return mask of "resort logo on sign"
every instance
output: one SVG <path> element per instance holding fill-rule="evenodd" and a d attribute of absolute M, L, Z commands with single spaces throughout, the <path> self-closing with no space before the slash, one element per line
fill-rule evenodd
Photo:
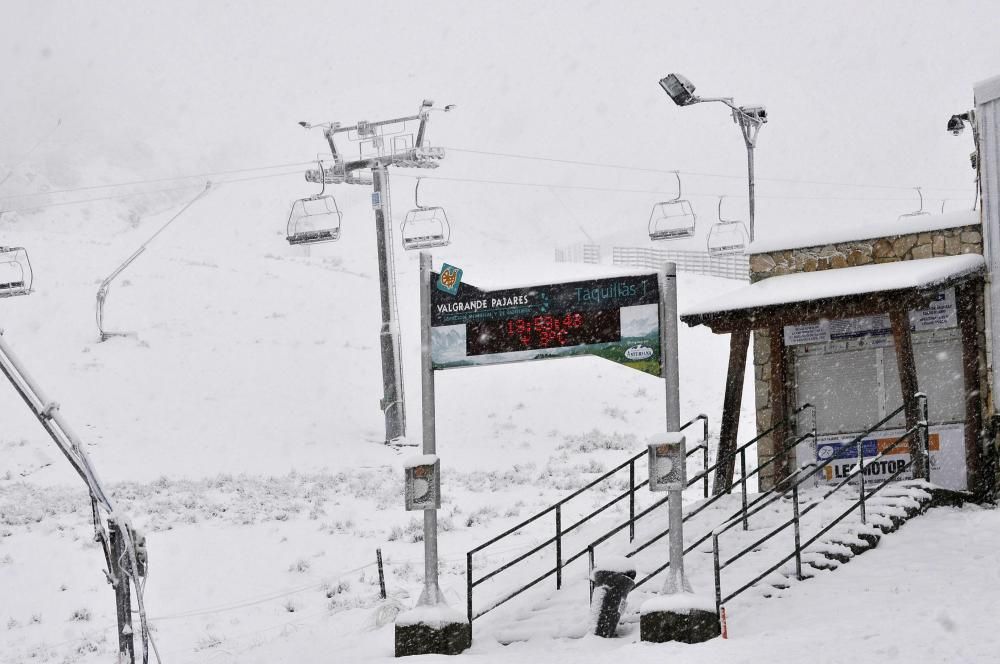
<path fill-rule="evenodd" d="M 625 357 L 630 360 L 644 360 L 652 357 L 654 353 L 653 348 L 639 344 L 628 348 L 625 352 Z"/>

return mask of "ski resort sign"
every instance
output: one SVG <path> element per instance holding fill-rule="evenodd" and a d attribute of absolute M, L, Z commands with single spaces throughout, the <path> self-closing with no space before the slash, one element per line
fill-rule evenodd
<path fill-rule="evenodd" d="M 661 369 L 658 278 L 655 273 L 486 291 L 461 280 L 461 270 L 445 264 L 441 273 L 432 273 L 431 281 L 439 286 L 431 290 L 431 352 L 433 369 L 443 369 L 584 355 L 595 355 L 659 377 Z"/>

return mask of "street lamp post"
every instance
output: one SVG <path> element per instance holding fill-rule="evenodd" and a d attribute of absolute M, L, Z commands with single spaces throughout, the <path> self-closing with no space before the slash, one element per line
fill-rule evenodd
<path fill-rule="evenodd" d="M 749 240 L 754 241 L 755 201 L 754 168 L 754 151 L 759 130 L 762 125 L 767 122 L 767 112 L 764 106 L 736 106 L 733 102 L 733 98 L 726 97 L 708 98 L 694 95 L 695 86 L 682 75 L 672 73 L 659 81 L 660 85 L 678 106 L 687 106 L 703 102 L 721 102 L 731 109 L 734 122 L 739 125 L 747 149 L 749 202 Z"/>

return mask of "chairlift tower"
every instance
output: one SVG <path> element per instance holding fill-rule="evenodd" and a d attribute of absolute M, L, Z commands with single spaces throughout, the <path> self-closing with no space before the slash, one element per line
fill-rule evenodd
<path fill-rule="evenodd" d="M 313 169 L 304 173 L 307 181 L 324 184 L 353 184 L 373 186 L 372 203 L 376 224 L 382 320 L 380 344 L 384 392 L 381 404 L 385 419 L 386 444 L 405 437 L 405 409 L 392 235 L 388 167 L 395 166 L 410 168 L 437 168 L 444 155 L 443 148 L 427 146 L 426 132 L 431 110 L 450 111 L 453 106 L 435 110 L 432 100 L 424 100 L 417 114 L 374 122 L 360 121 L 349 127 L 337 122 L 314 124 L 299 122 L 306 129 L 321 127 L 333 158 L 333 167 Z M 358 144 L 358 157 L 349 159 L 338 150 L 335 137 L 347 133 L 347 140 Z M 415 136 L 408 128 L 418 122 Z M 363 175 L 365 170 L 371 170 L 370 180 Z"/>

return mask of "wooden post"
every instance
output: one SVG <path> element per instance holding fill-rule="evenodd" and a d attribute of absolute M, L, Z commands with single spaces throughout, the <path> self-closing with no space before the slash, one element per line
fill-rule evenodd
<path fill-rule="evenodd" d="M 919 411 L 917 402 L 914 396 L 919 390 L 908 311 L 904 308 L 894 307 L 890 313 L 891 325 L 895 346 L 898 370 L 905 413 L 907 430 L 914 427 L 919 420 Z M 910 438 L 909 447 L 911 458 L 913 462 L 913 477 L 918 478 L 925 478 L 928 460 L 925 456 L 925 450 L 920 449 L 916 436 Z"/>
<path fill-rule="evenodd" d="M 789 436 L 787 424 L 783 421 L 787 418 L 786 399 L 787 366 L 785 348 L 783 340 L 783 326 L 772 326 L 769 331 L 769 356 L 771 369 L 769 390 L 770 398 L 771 426 L 776 426 L 771 435 L 773 455 L 780 457 L 774 464 L 773 477 L 774 486 L 790 474 L 789 455 L 794 459 L 795 450 L 781 451 Z"/>
<path fill-rule="evenodd" d="M 738 329 L 731 332 L 729 361 L 722 416 L 719 445 L 713 491 L 715 495 L 731 491 L 733 478 L 744 378 L 750 335 L 750 329 Z"/>
<path fill-rule="evenodd" d="M 981 292 L 982 285 L 979 281 L 960 285 L 956 289 L 956 303 L 958 323 L 961 331 L 965 405 L 965 421 L 964 440 L 968 478 L 968 489 L 978 497 L 985 497 L 991 487 L 985 485 L 979 446 L 979 440 L 983 427 L 981 406 L 982 402 L 979 368 L 980 351 L 977 321 L 977 291 Z"/>
<path fill-rule="evenodd" d="M 129 578 L 125 569 L 127 562 L 126 551 L 121 533 L 117 523 L 110 520 L 108 526 L 109 540 L 111 553 L 109 574 L 115 591 L 119 648 L 119 663 L 124 664 L 135 664 L 134 644 L 132 626 L 130 588 Z"/>

